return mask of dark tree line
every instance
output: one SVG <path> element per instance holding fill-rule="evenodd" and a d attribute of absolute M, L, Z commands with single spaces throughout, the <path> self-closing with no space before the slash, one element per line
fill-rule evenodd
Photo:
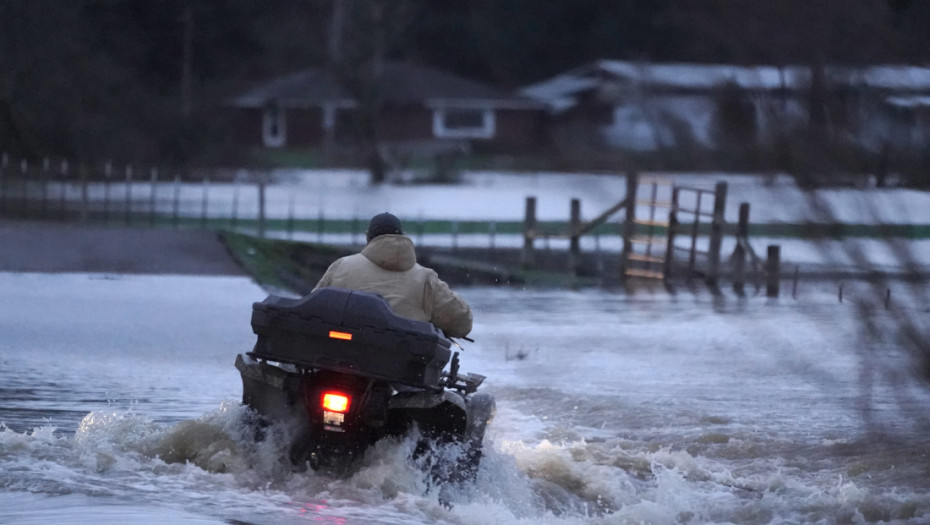
<path fill-rule="evenodd" d="M 677 0 L 473 0 L 456 2 L 413 0 L 0 0 L 0 150 L 27 157 L 62 156 L 91 159 L 105 157 L 178 163 L 230 159 L 223 127 L 211 110 L 217 102 L 256 81 L 309 66 L 330 65 L 337 50 L 343 67 L 359 67 L 375 56 L 414 60 L 507 87 L 525 85 L 599 58 L 751 64 L 925 62 L 930 54 L 930 2 L 915 0 Z M 334 24 L 335 5 L 344 4 L 340 24 Z M 332 39 L 338 26 L 340 39 Z"/>

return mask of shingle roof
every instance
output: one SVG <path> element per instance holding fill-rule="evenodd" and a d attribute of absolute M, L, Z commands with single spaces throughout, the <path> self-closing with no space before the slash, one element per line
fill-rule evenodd
<path fill-rule="evenodd" d="M 308 106 L 317 105 L 323 101 L 345 99 L 345 94 L 334 81 L 334 77 L 323 69 L 308 69 L 277 78 L 256 87 L 232 99 L 232 104 L 236 106 L 249 107 L 261 107 L 272 100 L 281 105 L 290 106 Z"/>
<path fill-rule="evenodd" d="M 485 106 L 500 107 L 538 107 L 537 103 L 522 95 L 513 93 L 450 73 L 427 67 L 404 62 L 388 62 L 383 65 L 381 87 L 385 102 L 395 104 L 421 103 L 431 105 L 480 103 Z M 236 97 L 231 100 L 232 105 L 242 107 L 261 107 L 273 100 L 282 107 L 311 107 L 329 103 L 350 103 L 353 97 L 336 79 L 335 75 L 323 68 L 311 68 L 274 79 Z"/>

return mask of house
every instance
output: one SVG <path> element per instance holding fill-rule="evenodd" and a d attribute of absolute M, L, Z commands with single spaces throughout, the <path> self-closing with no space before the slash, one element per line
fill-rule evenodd
<path fill-rule="evenodd" d="M 380 146 L 417 148 L 432 151 L 471 149 L 503 152 L 523 150 L 537 146 L 545 113 L 544 105 L 524 96 L 429 67 L 405 62 L 388 61 L 383 63 L 374 88 L 381 103 L 375 122 Z M 229 100 L 227 104 L 236 114 L 236 131 L 241 145 L 269 148 L 310 148 L 323 145 L 327 141 L 350 148 L 358 143 L 358 120 L 361 103 L 332 72 L 322 68 L 310 68 L 266 82 Z"/>
<path fill-rule="evenodd" d="M 595 134 L 604 146 L 633 151 L 657 151 L 689 144 L 707 148 L 726 148 L 728 140 L 765 143 L 813 122 L 869 150 L 877 151 L 889 143 L 912 148 L 923 147 L 930 138 L 930 122 L 926 110 L 930 103 L 930 68 L 898 65 L 859 67 L 829 66 L 818 71 L 806 66 L 752 66 L 641 63 L 615 60 L 599 60 L 521 89 L 524 95 L 547 106 L 556 139 L 571 137 L 586 126 Z"/>
<path fill-rule="evenodd" d="M 913 151 L 930 144 L 930 95 L 895 95 L 887 98 L 885 102 L 890 112 L 890 119 L 893 123 L 890 129 L 892 143 L 909 146 Z"/>

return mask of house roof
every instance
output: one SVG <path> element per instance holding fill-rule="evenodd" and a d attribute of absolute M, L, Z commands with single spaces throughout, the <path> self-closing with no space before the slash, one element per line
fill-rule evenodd
<path fill-rule="evenodd" d="M 810 86 L 811 72 L 809 66 L 747 66 L 669 63 L 647 63 L 612 60 L 600 60 L 520 89 L 521 93 L 548 106 L 551 111 L 558 113 L 569 109 L 577 104 L 579 94 L 607 86 L 612 83 L 623 83 L 643 88 L 691 91 L 706 91 L 730 82 L 748 90 L 761 91 L 782 89 L 799 90 Z M 831 82 L 850 86 L 910 93 L 930 93 L 930 68 L 904 65 L 878 65 L 864 67 L 828 66 L 825 73 Z"/>
<path fill-rule="evenodd" d="M 432 107 L 445 107 L 542 108 L 541 104 L 521 94 L 509 92 L 496 87 L 432 68 L 405 62 L 387 61 L 383 66 L 380 85 L 385 102 L 392 104 L 422 104 Z M 316 107 L 328 104 L 345 107 L 354 105 L 353 97 L 331 72 L 322 68 L 310 68 L 271 80 L 231 99 L 230 104 L 239 107 L 262 107 L 273 101 L 281 107 Z"/>
<path fill-rule="evenodd" d="M 924 96 L 917 95 L 919 96 L 891 96 L 886 99 L 886 103 L 892 106 L 904 109 L 915 109 L 920 108 L 925 109 L 930 107 L 930 96 L 922 95 Z"/>

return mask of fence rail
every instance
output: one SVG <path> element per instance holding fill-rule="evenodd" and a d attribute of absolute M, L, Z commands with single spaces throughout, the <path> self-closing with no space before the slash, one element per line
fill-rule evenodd
<path fill-rule="evenodd" d="M 178 173 L 156 168 L 140 168 L 129 165 L 117 167 L 111 162 L 85 167 L 66 160 L 34 163 L 15 161 L 4 155 L 0 161 L 0 217 L 46 220 L 79 221 L 116 226 L 222 229 L 303 241 L 358 245 L 364 243 L 364 233 L 369 217 L 347 217 L 341 209 L 326 210 L 324 202 L 302 188 L 303 196 L 297 196 L 297 187 L 286 181 L 271 183 L 272 177 L 266 172 L 235 170 L 212 171 L 202 175 Z M 405 219 L 408 233 L 418 245 L 444 247 L 519 248 L 523 242 L 524 222 L 518 221 L 424 219 Z M 604 223 L 592 228 L 584 244 L 584 249 L 596 251 L 619 251 L 618 226 Z M 569 239 L 543 233 L 539 236 L 547 249 L 568 249 Z M 539 221 L 540 231 L 556 232 L 568 230 L 569 221 Z"/>
<path fill-rule="evenodd" d="M 4 154 L 0 160 L 0 217 L 89 222 L 116 225 L 227 230 L 300 241 L 359 246 L 364 244 L 368 217 L 346 216 L 343 210 L 325 210 L 325 198 L 314 188 L 272 178 L 270 172 L 230 170 L 183 173 L 128 165 L 115 168 L 111 162 L 90 167 L 65 161 L 13 162 Z M 540 248 L 550 262 L 557 251 L 567 255 L 566 269 L 578 275 L 583 264 L 606 267 L 602 255 L 619 256 L 620 276 L 633 275 L 637 268 L 664 279 L 670 274 L 676 251 L 688 251 L 688 276 L 702 273 L 711 284 L 717 280 L 723 234 L 737 233 L 737 272 L 741 288 L 744 272 L 759 267 L 759 260 L 748 244 L 748 208 L 736 232 L 729 232 L 723 216 L 727 185 L 720 182 L 714 190 L 676 186 L 649 179 L 643 188 L 651 188 L 646 201 L 638 198 L 639 175 L 628 173 L 626 197 L 590 221 L 582 221 L 580 200 L 572 199 L 568 221 L 541 221 L 536 217 L 534 197 L 527 197 L 523 221 L 405 219 L 407 232 L 420 247 L 519 249 L 521 262 L 529 269 L 535 265 L 535 251 Z M 675 244 L 676 234 L 690 240 L 688 248 Z M 706 272 L 696 272 L 697 256 L 705 260 Z M 712 195 L 713 211 L 705 210 L 704 199 Z M 658 186 L 672 190 L 669 197 L 659 196 Z M 645 237 L 650 242 L 638 252 L 634 247 Z M 707 238 L 708 248 L 698 247 L 698 237 Z M 668 218 L 656 215 L 659 207 L 667 208 Z M 645 217 L 636 211 L 644 206 Z"/>

